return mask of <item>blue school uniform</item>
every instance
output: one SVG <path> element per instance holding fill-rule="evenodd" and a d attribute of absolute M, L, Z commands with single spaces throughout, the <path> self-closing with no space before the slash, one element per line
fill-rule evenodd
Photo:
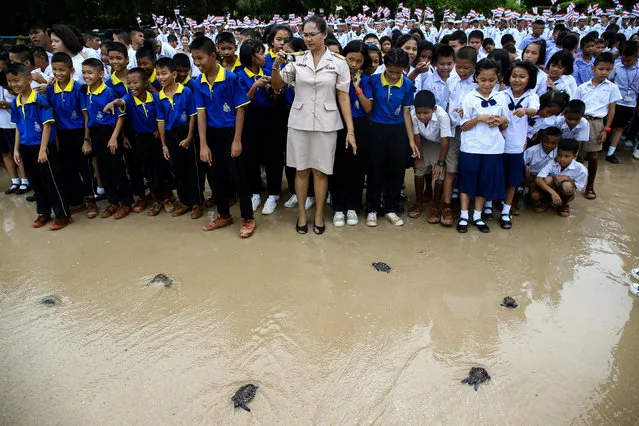
<path fill-rule="evenodd" d="M 181 83 L 183 86 L 189 88 L 194 94 L 195 92 L 196 80 L 192 78 L 189 76 L 187 76 L 185 80 L 182 82 Z"/>
<path fill-rule="evenodd" d="M 592 71 L 592 67 L 594 63 L 594 57 L 589 62 L 585 62 L 582 57 L 578 57 L 574 62 L 572 75 L 575 79 L 577 86 L 578 86 L 590 80 L 594 77 L 594 71 Z"/>
<path fill-rule="evenodd" d="M 118 98 L 122 98 L 128 93 L 128 89 L 125 81 L 119 79 L 115 73 L 113 73 L 110 78 L 106 81 L 106 85 L 113 90 Z"/>
<path fill-rule="evenodd" d="M 267 52 L 265 54 L 265 63 L 264 68 L 270 70 L 271 70 L 275 61 L 276 56 L 276 52 L 269 48 Z M 238 72 L 235 69 L 234 72 Z"/>
<path fill-rule="evenodd" d="M 92 92 L 89 86 L 81 96 L 81 106 L 83 111 L 87 111 L 89 118 L 88 123 L 88 127 L 114 127 L 118 117 L 114 114 L 104 112 L 103 110 L 106 105 L 117 98 L 113 90 L 107 87 L 105 83 L 102 82 L 100 86 Z"/>
<path fill-rule="evenodd" d="M 157 79 L 156 74 L 156 70 L 154 69 L 152 74 L 149 78 L 149 81 L 154 88 L 158 91 L 159 91 L 163 88 L 162 87 L 160 83 Z"/>
<path fill-rule="evenodd" d="M 351 107 L 351 110 L 353 118 L 367 117 L 368 115 L 363 109 L 360 104 L 358 97 L 355 93 L 356 89 L 354 87 L 353 83 L 351 82 L 349 91 L 349 95 Z M 372 88 L 369 82 L 370 78 L 364 74 L 360 73 L 361 79 L 360 83 L 360 87 L 363 92 L 363 94 L 366 98 L 370 99 L 373 97 L 372 92 Z"/>
<path fill-rule="evenodd" d="M 262 77 L 271 75 L 267 68 L 261 68 L 257 74 L 255 74 L 250 69 L 245 68 L 235 74 L 239 82 L 246 94 L 250 90 L 254 83 Z M 272 107 L 274 103 L 271 97 L 272 93 L 272 89 L 269 88 L 259 87 L 255 92 L 253 99 L 250 104 L 250 108 L 265 107 Z"/>
<path fill-rule="evenodd" d="M 207 114 L 207 126 L 215 128 L 219 128 L 234 127 L 236 118 L 235 109 L 249 104 L 250 101 L 239 83 L 236 75 L 220 66 L 219 65 L 218 73 L 211 85 L 207 79 L 206 74 L 201 74 L 197 81 L 195 95 L 195 103 L 198 110 L 205 110 Z"/>
<path fill-rule="evenodd" d="M 137 134 L 146 134 L 153 133 L 157 130 L 158 102 L 158 94 L 153 94 L 147 91 L 145 94 L 145 100 L 142 101 L 128 92 L 123 98 L 126 107 L 118 114 L 119 117 L 125 115 L 131 124 L 133 131 Z"/>
<path fill-rule="evenodd" d="M 71 79 L 65 88 L 61 89 L 57 81 L 52 85 L 48 85 L 46 89 L 47 100 L 52 107 L 56 118 L 56 128 L 60 130 L 84 129 L 84 116 L 81 105 L 82 90 L 82 86 L 78 83 Z"/>
<path fill-rule="evenodd" d="M 414 87 L 413 82 L 403 76 L 394 84 L 390 84 L 386 79 L 384 73 L 372 75 L 369 80 L 370 92 L 372 93 L 373 105 L 373 109 L 371 115 L 371 121 L 375 123 L 386 124 L 400 124 L 404 122 L 403 108 L 410 108 L 414 102 Z"/>
<path fill-rule="evenodd" d="M 191 117 L 197 114 L 194 97 L 190 89 L 178 83 L 178 87 L 171 100 L 165 93 L 163 88 L 158 95 L 157 121 L 165 121 L 165 130 L 168 131 L 180 128 L 188 128 Z"/>
<path fill-rule="evenodd" d="M 27 99 L 23 101 L 22 96 L 17 96 L 11 103 L 11 123 L 15 125 L 19 135 L 21 145 L 32 146 L 41 144 L 43 128 L 45 124 L 55 122 L 52 109 L 44 96 L 32 91 Z M 50 134 L 49 143 L 55 139 L 55 133 L 53 127 Z"/>

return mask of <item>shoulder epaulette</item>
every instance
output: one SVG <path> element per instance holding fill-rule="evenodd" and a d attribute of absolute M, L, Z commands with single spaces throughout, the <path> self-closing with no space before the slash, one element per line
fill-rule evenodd
<path fill-rule="evenodd" d="M 332 55 L 340 59 L 345 60 L 345 57 L 337 53 L 331 52 Z"/>

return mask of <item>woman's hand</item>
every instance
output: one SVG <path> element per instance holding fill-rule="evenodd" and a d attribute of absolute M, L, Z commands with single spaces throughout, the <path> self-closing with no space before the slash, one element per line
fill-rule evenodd
<path fill-rule="evenodd" d="M 275 60 L 273 64 L 273 68 L 277 67 L 278 69 L 280 66 L 280 65 L 284 64 L 287 62 L 286 59 L 286 54 L 284 51 L 280 51 L 276 53 L 276 55 Z"/>
<path fill-rule="evenodd" d="M 357 153 L 357 147 L 356 143 L 355 134 L 353 133 L 348 133 L 346 137 L 346 143 L 345 148 L 351 147 L 354 155 L 358 154 Z"/>

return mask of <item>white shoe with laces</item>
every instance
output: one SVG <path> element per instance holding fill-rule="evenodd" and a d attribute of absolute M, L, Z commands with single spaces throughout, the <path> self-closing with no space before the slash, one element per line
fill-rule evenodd
<path fill-rule="evenodd" d="M 633 268 L 631 271 L 631 275 L 634 279 L 639 280 L 639 267 L 637 268 Z"/>
<path fill-rule="evenodd" d="M 297 196 L 294 194 L 284 203 L 284 207 L 287 208 L 291 208 L 297 206 L 298 202 Z"/>
<path fill-rule="evenodd" d="M 272 214 L 275 210 L 277 206 L 277 202 L 279 198 L 280 197 L 274 196 L 269 196 L 266 201 L 263 207 L 262 212 L 263 215 L 268 215 Z"/>
<path fill-rule="evenodd" d="M 261 198 L 259 194 L 254 194 L 251 199 L 252 204 L 252 208 L 254 212 L 256 212 L 261 203 Z"/>
<path fill-rule="evenodd" d="M 368 212 L 366 223 L 367 226 L 372 227 L 376 227 L 377 225 L 377 213 L 373 212 L 369 213 Z"/>
<path fill-rule="evenodd" d="M 354 226 L 358 224 L 358 217 L 357 213 L 353 210 L 348 210 L 347 213 L 347 219 L 346 221 L 347 225 L 352 226 Z"/>
<path fill-rule="evenodd" d="M 315 197 L 307 197 L 306 200 L 305 205 L 305 209 L 308 210 L 312 208 L 315 204 Z"/>
<path fill-rule="evenodd" d="M 344 227 L 345 225 L 345 216 L 343 212 L 337 212 L 334 214 L 333 223 L 335 227 Z"/>
<path fill-rule="evenodd" d="M 395 226 L 400 226 L 404 225 L 404 223 L 402 219 L 395 213 L 387 213 L 385 216 L 390 223 Z"/>

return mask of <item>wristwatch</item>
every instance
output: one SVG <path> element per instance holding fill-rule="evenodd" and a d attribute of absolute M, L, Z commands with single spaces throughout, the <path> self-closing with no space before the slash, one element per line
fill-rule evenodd
<path fill-rule="evenodd" d="M 437 161 L 437 165 L 441 167 L 445 167 L 446 164 L 445 161 L 439 160 Z"/>
<path fill-rule="evenodd" d="M 84 140 L 84 142 L 91 143 L 91 141 L 92 141 L 90 137 L 85 137 Z"/>

